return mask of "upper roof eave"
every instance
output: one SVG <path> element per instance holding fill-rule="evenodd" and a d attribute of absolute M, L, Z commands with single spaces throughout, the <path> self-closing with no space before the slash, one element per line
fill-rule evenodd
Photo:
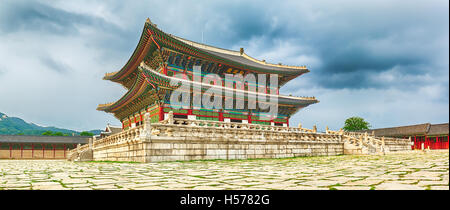
<path fill-rule="evenodd" d="M 310 72 L 306 66 L 293 66 L 277 64 L 266 63 L 265 61 L 261 61 L 249 56 L 245 52 L 229 50 L 211 46 L 204 44 L 199 43 L 178 37 L 174 35 L 166 33 L 159 29 L 157 26 L 147 19 L 140 39 L 136 48 L 131 57 L 126 64 L 121 70 L 114 72 L 106 73 L 103 79 L 118 82 L 116 76 L 120 74 L 124 71 L 130 71 L 126 67 L 132 63 L 134 57 L 140 52 L 138 49 L 145 42 L 149 41 L 148 36 L 149 36 L 147 28 L 153 29 L 158 31 L 166 37 L 170 39 L 176 40 L 199 50 L 207 54 L 210 54 L 219 57 L 224 60 L 227 60 L 235 62 L 245 66 L 254 67 L 251 69 L 258 69 L 262 73 L 276 73 L 284 75 L 290 78 L 286 81 L 281 83 L 283 84 L 295 77 L 305 73 Z M 161 45 L 162 45 L 157 38 L 154 41 Z M 135 61 L 135 63 L 139 63 L 142 61 Z"/>
<path fill-rule="evenodd" d="M 269 70 L 278 70 L 280 71 L 299 74 L 309 72 L 306 66 L 293 66 L 278 64 L 274 64 L 268 63 L 263 60 L 261 61 L 250 56 L 245 53 L 243 49 L 241 51 L 237 51 L 220 48 L 188 40 L 171 34 L 167 34 L 170 36 L 196 48 L 222 57 L 226 59 L 230 59 L 235 61 L 240 58 L 240 61 L 247 60 L 247 64 L 252 65 L 259 68 L 266 68 Z"/>

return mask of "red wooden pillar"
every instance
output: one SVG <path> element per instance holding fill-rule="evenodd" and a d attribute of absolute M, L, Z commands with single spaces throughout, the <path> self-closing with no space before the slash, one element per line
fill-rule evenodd
<path fill-rule="evenodd" d="M 417 137 L 415 135 L 415 143 L 416 141 L 415 148 L 418 149 L 419 148 L 418 145 L 419 144 L 417 140 Z"/>
<path fill-rule="evenodd" d="M 434 149 L 435 144 L 433 136 L 432 138 L 431 136 L 429 140 L 430 142 L 430 149 Z"/>
<path fill-rule="evenodd" d="M 431 139 L 432 143 L 432 149 L 436 149 L 437 144 L 437 140 L 433 138 Z"/>
<path fill-rule="evenodd" d="M 52 144 L 53 150 L 53 157 L 55 160 L 56 156 L 56 151 L 55 144 Z"/>
<path fill-rule="evenodd" d="M 219 113 L 219 121 L 224 121 L 223 112 L 223 111 L 222 109 Z"/>
<path fill-rule="evenodd" d="M 44 144 L 40 144 L 42 145 L 42 154 L 43 152 L 42 156 L 43 160 L 45 157 L 45 145 Z"/>
<path fill-rule="evenodd" d="M 436 141 L 434 150 L 435 149 L 440 149 L 439 143 L 439 139 L 437 135 L 436 137 Z"/>
<path fill-rule="evenodd" d="M 159 121 L 165 120 L 164 119 L 164 112 L 163 107 L 159 107 Z"/>
<path fill-rule="evenodd" d="M 447 147 L 446 145 L 445 149 L 448 149 L 448 145 L 449 141 L 448 134 L 447 136 Z"/>
<path fill-rule="evenodd" d="M 66 158 L 66 144 L 62 144 L 64 145 L 64 158 Z"/>
<path fill-rule="evenodd" d="M 432 144 L 432 138 L 430 137 L 428 137 L 428 147 L 426 147 L 432 149 L 432 146 L 431 148 Z"/>
<path fill-rule="evenodd" d="M 250 125 L 252 123 L 251 114 L 250 112 L 247 116 L 247 120 Z"/>
<path fill-rule="evenodd" d="M 423 136 L 421 140 L 421 149 L 425 149 L 426 140 L 426 136 Z M 423 143 L 423 148 L 422 146 Z"/>
<path fill-rule="evenodd" d="M 287 127 L 289 127 L 289 119 L 288 117 L 286 123 L 287 121 Z"/>
<path fill-rule="evenodd" d="M 431 149 L 429 150 L 433 149 L 433 139 L 434 138 L 430 137 L 429 136 L 428 141 L 429 146 L 427 146 Z"/>
<path fill-rule="evenodd" d="M 447 136 L 447 142 L 444 142 L 444 149 L 448 149 L 448 134 Z M 444 136 L 444 138 L 445 138 L 445 137 Z"/>
<path fill-rule="evenodd" d="M 31 147 L 32 145 L 32 160 L 34 157 L 34 144 L 32 143 Z"/>
<path fill-rule="evenodd" d="M 23 158 L 23 144 L 20 144 L 21 148 L 21 158 Z"/>
<path fill-rule="evenodd" d="M 430 149 L 434 149 L 434 138 L 432 137 L 429 138 Z"/>
<path fill-rule="evenodd" d="M 447 138 L 446 149 L 449 149 L 449 135 L 447 135 Z"/>
<path fill-rule="evenodd" d="M 12 157 L 12 145 L 13 144 L 9 143 L 10 157 L 11 159 Z"/>
<path fill-rule="evenodd" d="M 437 149 L 442 149 L 442 147 L 440 137 L 436 137 L 437 145 Z"/>

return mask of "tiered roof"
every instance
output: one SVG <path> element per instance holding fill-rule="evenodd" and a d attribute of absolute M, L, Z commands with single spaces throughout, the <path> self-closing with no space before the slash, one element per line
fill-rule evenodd
<path fill-rule="evenodd" d="M 118 71 L 106 74 L 104 79 L 113 81 L 121 84 L 129 90 L 125 95 L 116 102 L 99 105 L 97 109 L 103 111 L 113 113 L 118 119 L 122 119 L 126 117 L 131 113 L 137 112 L 144 107 L 157 101 L 161 102 L 165 94 L 175 88 L 169 85 L 171 77 L 161 73 L 166 67 L 164 63 L 166 62 L 170 53 L 185 56 L 192 64 L 195 62 L 209 62 L 208 64 L 219 66 L 224 65 L 249 72 L 278 74 L 280 86 L 292 79 L 300 75 L 310 71 L 304 66 L 292 66 L 271 64 L 253 58 L 245 54 L 243 50 L 239 51 L 227 50 L 198 43 L 183 39 L 163 32 L 154 24 L 148 19 L 145 24 L 138 45 L 130 58 L 124 67 Z M 283 107 L 282 112 L 287 115 L 292 115 L 300 109 L 314 103 L 319 102 L 313 97 L 298 97 L 278 95 L 278 103 Z M 185 82 L 192 82 L 189 79 Z"/>

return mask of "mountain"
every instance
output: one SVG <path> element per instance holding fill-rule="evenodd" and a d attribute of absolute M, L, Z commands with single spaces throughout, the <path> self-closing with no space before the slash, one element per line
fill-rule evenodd
<path fill-rule="evenodd" d="M 28 135 L 41 135 L 44 131 L 60 132 L 71 135 L 79 135 L 80 132 L 72 130 L 53 127 L 40 126 L 33 123 L 28 123 L 20 118 L 14 117 L 10 117 L 5 114 L 0 112 L 0 134 L 4 134 L 15 135 L 19 134 Z M 93 135 L 98 135 L 103 130 L 92 130 L 87 132 L 95 133 Z"/>

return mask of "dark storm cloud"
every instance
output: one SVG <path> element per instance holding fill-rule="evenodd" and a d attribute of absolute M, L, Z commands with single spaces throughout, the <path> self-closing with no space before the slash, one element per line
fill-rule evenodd
<path fill-rule="evenodd" d="M 67 65 L 62 62 L 55 59 L 50 56 L 41 56 L 40 60 L 44 66 L 45 66 L 49 69 L 58 73 L 66 73 L 71 69 L 70 66 Z"/>
<path fill-rule="evenodd" d="M 101 80 L 104 73 L 118 70 L 127 62 L 137 45 L 146 17 L 150 18 L 162 31 L 201 43 L 203 31 L 205 44 L 235 50 L 243 47 L 250 56 L 270 62 L 291 65 L 307 65 L 311 72 L 289 82 L 280 90 L 284 94 L 316 96 L 321 102 L 299 112 L 292 120 L 293 126 L 300 120 L 307 128 L 316 123 L 330 123 L 331 128 L 338 129 L 345 118 L 357 114 L 367 118 L 374 126 L 385 127 L 433 121 L 448 121 L 448 1 L 440 0 L 418 1 L 384 0 L 362 1 L 353 0 L 327 1 L 287 0 L 283 1 L 239 0 L 181 0 L 157 1 L 83 0 L 25 1 L 7 0 L 0 3 L 0 56 L 3 60 L 0 67 L 0 94 L 4 100 L 14 102 L 21 99 L 20 103 L 0 103 L 0 111 L 8 114 L 21 113 L 25 116 L 37 116 L 33 121 L 85 129 L 100 128 L 107 122 L 119 124 L 112 116 L 95 110 L 96 104 L 114 101 L 123 96 L 124 90 L 120 85 Z M 47 99 L 49 103 L 33 109 L 17 107 L 41 100 L 41 92 L 62 96 Z M 22 74 L 33 74 L 33 80 L 28 81 L 30 88 L 17 89 L 13 92 L 7 88 L 23 80 Z M 34 68 L 24 68 L 16 64 L 21 62 Z M 382 115 L 389 115 L 391 120 L 382 119 Z M 51 73 L 49 69 L 69 77 Z M 426 106 L 429 111 L 421 112 Z M 27 90 L 35 90 L 34 94 Z"/>
<path fill-rule="evenodd" d="M 404 66 L 404 65 L 409 66 L 417 65 L 426 63 L 430 63 L 427 59 L 422 56 L 414 56 L 410 54 L 403 54 L 399 56 L 381 55 L 375 55 L 365 49 L 358 47 L 351 47 L 343 49 L 338 49 L 345 46 L 336 46 L 335 50 L 323 52 L 323 56 L 325 64 L 320 70 L 324 73 L 328 74 L 343 73 L 357 72 L 361 74 L 372 72 L 387 70 L 395 66 L 399 65 Z M 404 73 L 413 73 L 411 74 L 421 73 L 419 69 L 415 69 L 416 71 L 409 71 Z"/>
<path fill-rule="evenodd" d="M 32 31 L 36 32 L 63 35 L 75 35 L 79 33 L 79 28 L 82 26 L 86 26 L 98 29 L 105 32 L 118 36 L 126 34 L 123 30 L 121 30 L 113 24 L 107 22 L 100 18 L 84 14 L 79 14 L 53 7 L 49 4 L 44 4 L 40 2 L 32 1 L 16 0 L 12 1 L 6 0 L 0 8 L 0 32 L 7 33 L 12 33 L 22 31 Z M 35 34 L 34 35 L 39 36 L 39 34 Z"/>
<path fill-rule="evenodd" d="M 323 15 L 316 18 L 302 10 L 303 4 L 297 4 L 290 2 L 259 4 L 254 2 L 226 5 L 218 3 L 211 6 L 215 12 L 212 17 L 217 16 L 222 18 L 220 25 L 208 31 L 210 44 L 226 48 L 239 44 L 244 45 L 249 44 L 254 38 L 264 38 L 264 42 L 258 43 L 258 51 L 269 51 L 275 47 L 280 40 L 291 40 L 291 44 L 299 49 L 306 48 L 311 50 L 291 52 L 291 57 L 298 57 L 303 55 L 314 56 L 320 60 L 321 65 L 309 66 L 312 70 L 313 78 L 319 86 L 332 89 L 347 88 L 388 88 L 399 83 L 389 83 L 371 80 L 370 77 L 380 73 L 386 72 L 394 68 L 404 75 L 425 75 L 429 73 L 430 68 L 423 68 L 429 66 L 437 67 L 434 56 L 447 49 L 444 43 L 435 43 L 448 37 L 448 21 L 446 17 L 446 9 L 441 6 L 441 2 L 435 1 L 430 3 L 420 2 L 415 5 L 405 5 L 401 2 L 395 2 L 389 3 L 383 2 L 373 7 L 365 3 L 358 3 L 334 6 L 320 5 L 316 8 L 316 12 Z M 304 64 L 281 61 L 274 61 L 294 65 Z M 441 72 L 446 70 L 441 68 L 437 70 Z M 206 18 L 205 22 L 211 21 Z"/>
<path fill-rule="evenodd" d="M 66 34 L 76 32 L 76 24 L 92 24 L 92 20 L 84 16 L 74 14 L 60 10 L 39 2 L 24 1 L 18 0 L 20 1 L 11 1 L 6 3 L 1 9 L 1 23 L 0 28 L 3 33 L 11 33 L 22 30 L 35 30 L 49 33 Z"/>
<path fill-rule="evenodd" d="M 216 14 L 223 18 L 222 24 L 226 24 L 225 30 L 214 31 L 217 30 L 213 28 L 208 32 L 214 34 L 213 41 L 223 45 L 231 45 L 239 42 L 243 40 L 248 40 L 254 37 L 275 35 L 274 32 L 283 30 L 283 28 L 274 28 L 270 26 L 270 13 L 265 13 L 263 8 L 260 5 L 251 3 L 243 3 L 239 4 L 224 5 L 220 4 L 215 6 L 214 10 L 218 11 Z"/>
<path fill-rule="evenodd" d="M 33 1 L 21 1 L 23 0 L 11 1 L 7 0 L 0 8 L 0 34 L 8 34 L 24 32 L 30 32 L 30 39 L 39 41 L 40 36 L 48 34 L 60 36 L 80 36 L 80 31 L 82 28 L 96 31 L 96 34 L 82 37 L 87 40 L 86 45 L 94 49 L 102 49 L 109 51 L 108 55 L 97 55 L 103 59 L 116 58 L 115 53 L 129 50 L 129 46 L 135 43 L 135 39 L 139 37 L 139 33 L 135 26 L 132 31 L 130 28 L 122 29 L 112 23 L 108 22 L 101 18 L 85 14 L 80 14 L 53 7 L 49 4 Z M 65 72 L 70 68 L 62 63 L 46 55 L 39 58 L 42 63 L 47 67 L 57 72 Z M 70 43 L 65 44 L 70 45 Z"/>

